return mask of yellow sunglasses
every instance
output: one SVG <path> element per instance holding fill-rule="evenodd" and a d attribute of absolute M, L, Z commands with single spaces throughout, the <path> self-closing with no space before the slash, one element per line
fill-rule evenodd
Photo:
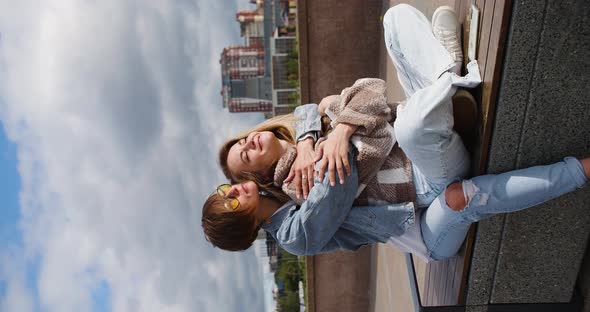
<path fill-rule="evenodd" d="M 239 200 L 237 198 L 230 196 L 226 196 L 229 192 L 232 186 L 229 184 L 222 184 L 217 187 L 217 194 L 220 196 L 225 198 L 224 205 L 226 209 L 234 211 L 238 209 L 240 206 Z"/>

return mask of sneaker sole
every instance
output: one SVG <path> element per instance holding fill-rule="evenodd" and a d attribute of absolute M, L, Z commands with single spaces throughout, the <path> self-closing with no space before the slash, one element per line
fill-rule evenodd
<path fill-rule="evenodd" d="M 457 16 L 456 12 L 455 11 L 452 7 L 448 6 L 439 6 L 435 11 L 432 16 L 431 24 L 434 24 L 434 22 L 440 13 L 441 12 L 445 10 L 447 10 L 451 11 Z M 458 21 L 458 18 L 457 19 Z"/>

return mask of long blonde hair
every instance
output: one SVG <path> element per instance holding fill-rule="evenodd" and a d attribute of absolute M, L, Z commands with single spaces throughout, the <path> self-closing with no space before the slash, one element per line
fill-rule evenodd
<path fill-rule="evenodd" d="M 290 199 L 280 188 L 274 185 L 272 177 L 277 163 L 269 164 L 269 170 L 271 175 L 270 179 L 264 175 L 269 173 L 241 172 L 231 172 L 227 164 L 227 160 L 230 148 L 236 143 L 242 139 L 246 138 L 250 133 L 255 132 L 270 131 L 279 139 L 284 140 L 294 145 L 296 144 L 295 124 L 298 118 L 292 114 L 288 114 L 275 117 L 268 120 L 241 134 L 225 142 L 220 149 L 219 154 L 219 164 L 225 176 L 230 180 L 232 184 L 250 180 L 256 182 L 261 189 L 266 191 L 282 203 L 289 201 Z"/>

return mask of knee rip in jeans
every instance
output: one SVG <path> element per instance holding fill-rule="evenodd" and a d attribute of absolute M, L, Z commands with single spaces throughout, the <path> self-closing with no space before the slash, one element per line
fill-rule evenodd
<path fill-rule="evenodd" d="M 463 210 L 468 207 L 474 197 L 479 193 L 480 189 L 470 180 L 462 180 L 448 185 L 445 191 L 445 195 L 447 206 L 451 209 L 458 212 Z M 481 194 L 480 192 L 477 202 L 473 204 L 480 205 L 485 205 L 489 197 L 488 194 Z"/>

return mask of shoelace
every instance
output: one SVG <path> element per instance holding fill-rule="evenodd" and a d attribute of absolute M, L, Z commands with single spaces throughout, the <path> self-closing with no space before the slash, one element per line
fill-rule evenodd
<path fill-rule="evenodd" d="M 462 50 L 460 46 L 459 41 L 457 37 L 457 33 L 454 31 L 435 29 L 434 33 L 437 38 L 452 56 L 455 62 L 462 62 Z"/>

